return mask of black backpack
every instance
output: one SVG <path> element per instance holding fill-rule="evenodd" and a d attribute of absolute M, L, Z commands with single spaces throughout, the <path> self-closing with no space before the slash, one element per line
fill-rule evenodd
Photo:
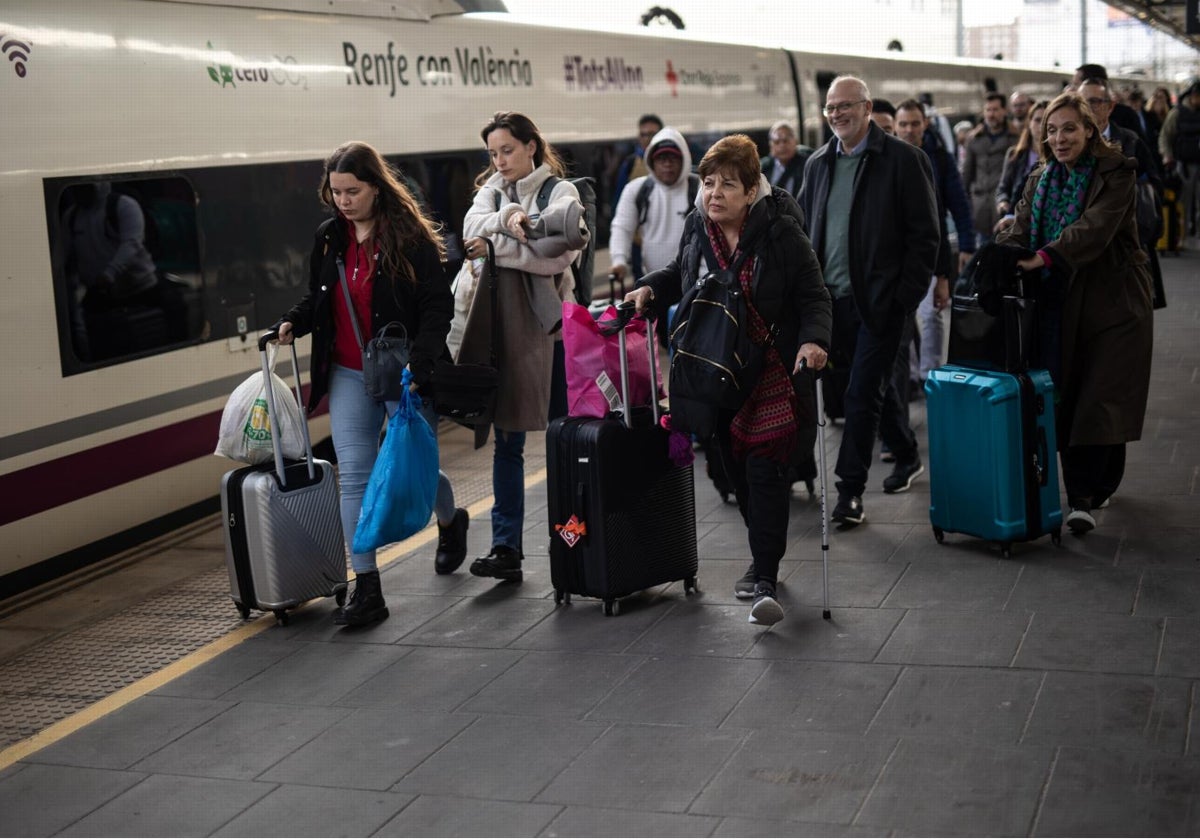
<path fill-rule="evenodd" d="M 670 340 L 673 352 L 669 382 L 673 409 L 677 401 L 710 410 L 683 411 L 677 419 L 683 423 L 681 430 L 705 437 L 712 433 L 711 423 L 718 408 L 737 410 L 747 399 L 757 382 L 770 340 L 762 346 L 753 342 L 749 334 L 749 305 L 737 277 L 743 263 L 754 250 L 756 242 L 743 243 L 728 269 L 712 271 L 686 289 L 680 302 Z M 705 236 L 702 241 L 709 266 L 718 264 Z M 773 339 L 775 329 L 772 325 L 770 331 Z"/>
<path fill-rule="evenodd" d="M 648 176 L 640 187 L 635 199 L 637 211 L 637 224 L 638 228 L 645 224 L 648 213 L 649 196 L 655 184 Z M 700 176 L 689 172 L 688 177 L 688 213 L 692 209 L 701 183 Z"/>
<path fill-rule="evenodd" d="M 596 240 L 597 236 L 596 222 L 597 216 L 597 205 L 594 179 L 589 177 L 566 179 L 575 186 L 584 209 L 584 219 L 589 231 L 588 243 L 571 266 L 574 277 L 574 296 L 577 302 L 586 306 L 590 304 L 592 298 Z M 543 182 L 535 199 L 540 213 L 547 207 L 554 188 L 561 179 L 552 175 Z M 502 199 L 501 193 L 496 191 L 496 206 L 499 211 Z"/>

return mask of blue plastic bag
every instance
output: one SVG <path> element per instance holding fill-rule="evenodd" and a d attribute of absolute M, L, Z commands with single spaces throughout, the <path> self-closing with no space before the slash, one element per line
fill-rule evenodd
<path fill-rule="evenodd" d="M 417 409 L 417 398 L 409 389 L 412 374 L 406 369 L 403 374 L 403 393 L 396 412 L 389 421 L 386 435 L 369 478 L 353 540 L 352 552 L 362 553 L 402 540 L 421 530 L 428 524 L 433 510 L 438 482 L 438 449 L 435 434 Z"/>

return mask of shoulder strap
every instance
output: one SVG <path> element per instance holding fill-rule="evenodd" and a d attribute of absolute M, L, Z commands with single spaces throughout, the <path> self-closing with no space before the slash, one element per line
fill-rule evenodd
<path fill-rule="evenodd" d="M 557 176 L 551 175 L 544 181 L 539 189 L 536 200 L 539 212 L 543 212 L 548 205 L 551 193 L 560 180 Z"/>
<path fill-rule="evenodd" d="M 352 327 L 360 350 L 365 347 L 362 333 L 351 296 L 347 280 L 344 260 L 342 256 L 338 255 L 336 260 L 341 286 L 346 302 Z"/>
<path fill-rule="evenodd" d="M 112 240 L 120 241 L 120 230 L 117 207 L 121 194 L 110 191 L 106 197 L 105 222 L 105 232 Z"/>
<path fill-rule="evenodd" d="M 640 186 L 635 199 L 635 203 L 637 210 L 637 222 L 639 228 L 645 223 L 648 213 L 649 197 L 654 184 L 648 176 Z"/>

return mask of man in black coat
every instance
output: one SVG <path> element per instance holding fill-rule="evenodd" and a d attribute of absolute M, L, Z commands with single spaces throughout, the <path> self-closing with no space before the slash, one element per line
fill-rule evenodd
<path fill-rule="evenodd" d="M 1155 308 L 1161 308 L 1166 305 L 1161 269 L 1157 256 L 1156 244 L 1160 234 L 1163 181 L 1162 174 L 1157 161 L 1148 145 L 1133 131 L 1113 123 L 1111 117 L 1114 107 L 1111 92 L 1106 81 L 1098 78 L 1089 78 L 1077 90 L 1093 111 L 1099 129 L 1104 138 L 1121 149 L 1124 155 L 1137 159 L 1138 185 L 1137 195 L 1140 242 L 1150 261 L 1149 265 L 1155 290 Z M 1154 224 L 1149 226 L 1141 224 L 1142 219 L 1152 220 Z"/>
<path fill-rule="evenodd" d="M 884 482 L 885 493 L 904 492 L 924 470 L 913 433 L 891 378 L 904 327 L 928 289 L 938 255 L 940 227 L 929 159 L 921 150 L 883 132 L 870 121 L 872 98 L 863 80 L 847 76 L 837 78 L 828 90 L 824 112 L 835 136 L 807 160 L 799 202 L 804 211 L 813 248 L 821 262 L 825 281 L 833 298 L 833 351 L 852 360 L 849 384 L 845 396 L 845 426 L 836 468 L 839 499 L 831 517 L 849 527 L 864 521 L 862 501 L 877 432 L 897 458 L 893 472 Z"/>

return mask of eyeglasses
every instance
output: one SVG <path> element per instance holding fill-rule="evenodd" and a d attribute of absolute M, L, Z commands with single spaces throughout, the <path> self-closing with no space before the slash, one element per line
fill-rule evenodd
<path fill-rule="evenodd" d="M 861 99 L 856 101 L 839 103 L 832 105 L 826 105 L 822 110 L 825 116 L 830 117 L 836 114 L 840 115 L 848 113 L 854 107 L 859 104 L 869 101 L 865 99 Z"/>
<path fill-rule="evenodd" d="M 1111 104 L 1110 99 L 1098 98 L 1089 98 L 1085 100 L 1089 106 L 1093 109 Z"/>

